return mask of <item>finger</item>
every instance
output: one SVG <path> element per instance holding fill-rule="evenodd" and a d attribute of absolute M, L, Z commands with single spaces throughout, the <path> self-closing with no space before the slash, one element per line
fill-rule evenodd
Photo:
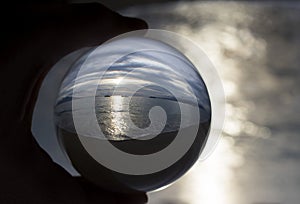
<path fill-rule="evenodd" d="M 119 194 L 116 198 L 118 204 L 124 203 L 127 204 L 142 204 L 147 203 L 148 199 L 147 195 L 144 193 L 140 193 L 138 194 Z"/>
<path fill-rule="evenodd" d="M 36 144 L 28 128 L 23 126 L 22 124 L 14 123 L 14 127 L 4 126 L 6 127 L 1 128 L 1 137 L 0 160 L 1 164 L 5 164 L 0 168 L 0 191 L 0 203 L 43 203 L 47 204 L 54 203 L 86 203 L 86 195 L 79 184 L 65 171 L 58 165 L 52 162 L 51 158 Z M 25 141 L 23 139 L 19 139 L 23 137 L 32 138 Z M 10 140 L 6 140 L 2 137 L 9 137 Z M 2 146 L 4 142 L 6 146 Z"/>
<path fill-rule="evenodd" d="M 93 184 L 81 177 L 77 177 L 73 178 L 76 179 L 80 184 L 83 188 L 87 195 L 89 203 L 93 204 L 94 202 L 95 204 L 105 199 L 110 200 L 108 199 L 114 198 L 113 202 L 117 204 L 142 204 L 147 203 L 148 199 L 146 193 L 140 192 L 142 193 L 126 194 L 125 194 L 113 192 L 108 191 L 97 186 Z"/>

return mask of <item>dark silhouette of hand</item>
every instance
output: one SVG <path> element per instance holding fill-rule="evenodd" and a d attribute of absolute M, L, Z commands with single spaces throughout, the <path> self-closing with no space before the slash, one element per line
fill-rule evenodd
<path fill-rule="evenodd" d="M 142 20 L 124 17 L 99 4 L 78 4 L 74 5 L 61 3 L 53 4 L 30 4 L 2 6 L 0 17 L 1 25 L 0 68 L 1 72 L 0 89 L 1 93 L 0 164 L 0 203 L 49 203 L 53 204 L 62 203 L 103 203 L 107 204 L 114 203 L 145 203 L 147 198 L 145 193 L 127 195 L 110 192 L 93 185 L 82 178 L 76 178 L 71 176 L 61 167 L 53 162 L 49 156 L 42 150 L 34 139 L 31 132 L 31 122 L 33 109 L 40 85 L 44 77 L 52 66 L 60 59 L 67 54 L 82 47 L 98 45 L 115 36 L 128 31 L 147 28 L 147 24 Z"/>

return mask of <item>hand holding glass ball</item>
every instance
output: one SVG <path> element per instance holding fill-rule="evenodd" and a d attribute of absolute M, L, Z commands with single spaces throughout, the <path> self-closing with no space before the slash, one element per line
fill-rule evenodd
<path fill-rule="evenodd" d="M 7 100 L 2 100 L 2 119 L 4 139 L 1 143 L 1 150 L 6 165 L 2 169 L 1 175 L 5 175 L 2 195 L 10 196 L 15 194 L 14 201 L 18 202 L 51 203 L 93 203 L 97 202 L 112 203 L 126 203 L 127 199 L 132 203 L 145 203 L 145 193 L 125 196 L 116 192 L 133 193 L 151 191 L 170 184 L 185 173 L 194 163 L 201 152 L 207 138 L 211 120 L 210 102 L 205 85 L 193 64 L 172 46 L 153 40 L 131 38 L 120 46 L 121 39 L 92 50 L 76 62 L 63 81 L 55 109 L 58 133 L 68 157 L 80 174 L 91 182 L 85 182 L 70 175 L 47 155 L 32 138 L 31 129 L 32 114 L 37 94 L 43 79 L 53 64 L 70 52 L 86 46 L 96 46 L 119 34 L 137 29 L 143 29 L 147 27 L 143 21 L 123 17 L 101 6 L 94 5 L 57 5 L 43 11 L 31 9 L 34 14 L 25 22 L 37 21 L 25 27 L 20 24 L 21 31 L 17 34 L 22 36 L 23 28 L 27 29 L 25 34 L 34 33 L 30 36 L 24 35 L 22 40 L 14 39 L 15 35 L 8 32 L 9 39 L 4 44 L 4 49 L 8 48 L 6 55 L 13 56 L 2 63 L 5 76 L 2 82 L 2 92 Z M 175 144 L 183 144 L 185 151 L 173 151 L 170 147 Z M 138 52 L 126 52 L 137 46 L 145 46 L 146 50 L 135 50 Z M 119 155 L 128 155 L 129 160 L 120 158 Z M 78 66 L 88 73 L 79 73 Z M 160 156 L 155 158 L 156 153 L 164 153 Z M 22 14 L 19 19 L 27 15 Z"/>

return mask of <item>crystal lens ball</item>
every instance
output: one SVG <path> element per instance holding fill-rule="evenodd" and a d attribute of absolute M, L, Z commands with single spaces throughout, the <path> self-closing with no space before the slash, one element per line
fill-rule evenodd
<path fill-rule="evenodd" d="M 156 40 L 140 37 L 129 37 L 113 40 L 98 47 L 94 47 L 85 53 L 72 65 L 62 81 L 55 107 L 55 123 L 62 148 L 74 167 L 83 177 L 101 187 L 112 191 L 129 193 L 153 191 L 172 183 L 190 169 L 200 155 L 208 136 L 211 120 L 211 107 L 207 88 L 197 69 L 188 58 L 175 48 L 167 44 Z"/>

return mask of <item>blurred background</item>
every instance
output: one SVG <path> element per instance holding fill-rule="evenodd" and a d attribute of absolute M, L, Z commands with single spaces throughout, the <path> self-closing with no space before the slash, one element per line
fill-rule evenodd
<path fill-rule="evenodd" d="M 294 1 L 175 1 L 169 2 L 165 0 L 126 0 L 122 1 L 112 0 L 104 0 L 99 2 L 125 15 L 138 17 L 146 20 L 150 28 L 165 29 L 184 35 L 199 45 L 208 56 L 220 74 L 224 86 L 226 97 L 226 118 L 222 136 L 213 153 L 205 160 L 197 163 L 185 176 L 169 187 L 163 190 L 149 194 L 149 204 L 156 204 L 293 204 L 300 204 L 300 110 L 299 106 L 300 100 L 300 45 L 300 2 Z M 74 2 L 88 2 L 75 0 Z"/>
<path fill-rule="evenodd" d="M 200 46 L 214 64 L 223 81 L 227 101 L 226 106 L 226 119 L 222 137 L 213 153 L 205 161 L 199 162 L 180 180 L 168 188 L 158 192 L 150 193 L 150 204 L 230 204 L 273 203 L 296 204 L 300 203 L 300 94 L 299 84 L 300 72 L 300 2 L 276 1 L 272 2 L 256 1 L 195 1 L 165 2 L 133 6 L 131 0 L 128 8 L 119 8 L 124 15 L 135 16 L 146 20 L 151 28 L 166 29 L 185 35 Z M 104 1 L 109 6 L 121 6 L 121 3 L 114 5 Z"/>

